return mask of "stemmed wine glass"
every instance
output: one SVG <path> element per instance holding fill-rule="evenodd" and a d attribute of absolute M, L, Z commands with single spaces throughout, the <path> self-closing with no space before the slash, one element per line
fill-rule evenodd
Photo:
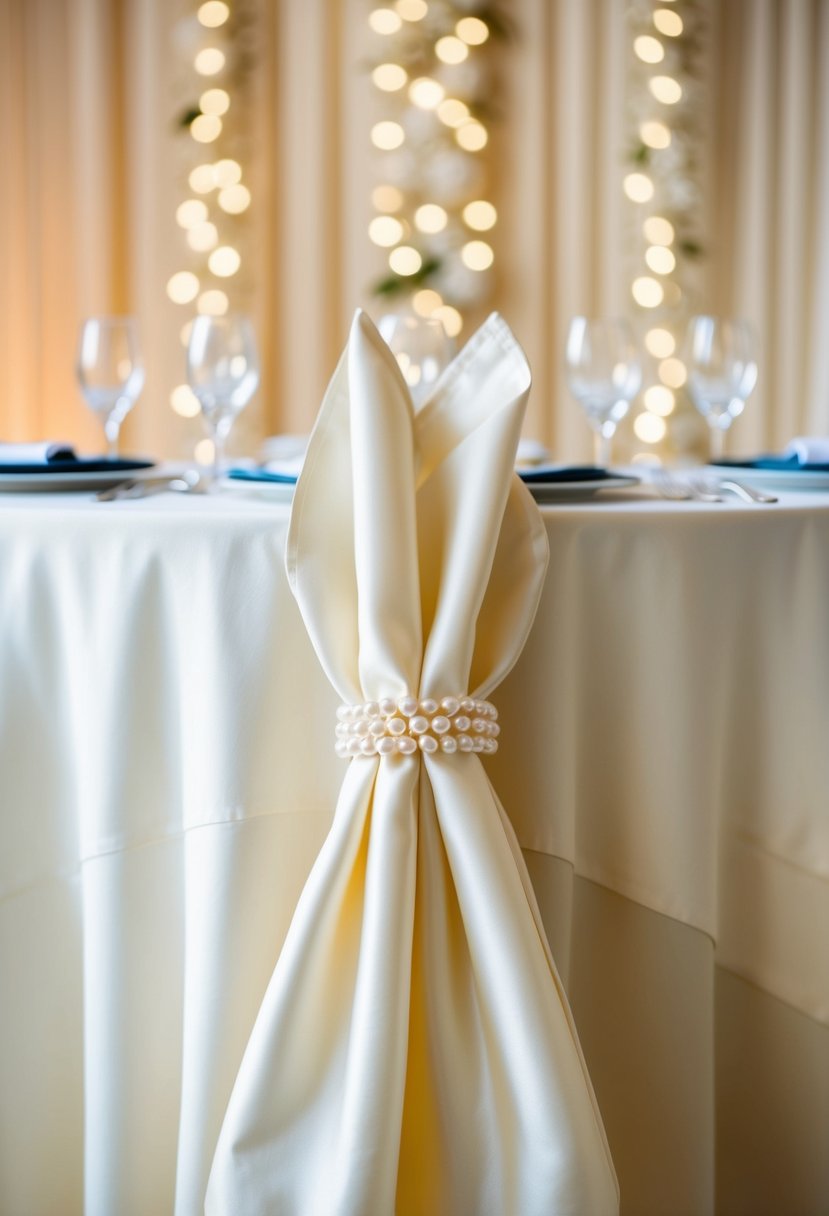
<path fill-rule="evenodd" d="M 744 408 L 745 402 L 756 384 L 758 372 L 755 339 L 750 325 L 745 320 L 723 319 L 702 315 L 690 319 L 683 351 L 688 377 L 688 390 L 697 409 L 707 421 L 711 435 L 711 454 L 714 461 L 722 460 L 724 453 L 725 433 Z"/>
<path fill-rule="evenodd" d="M 79 385 L 90 409 L 102 418 L 110 460 L 117 458 L 120 427 L 139 395 L 144 383 L 144 370 L 140 355 L 138 329 L 135 319 L 130 317 L 92 317 L 82 323 L 78 345 L 76 369 Z"/>
<path fill-rule="evenodd" d="M 594 434 L 594 457 L 596 465 L 603 467 L 609 463 L 611 441 L 619 423 L 625 416 L 641 384 L 641 366 L 635 341 L 629 324 L 621 319 L 595 320 L 582 316 L 572 318 L 567 336 L 565 361 L 569 388 L 584 410 Z"/>
<path fill-rule="evenodd" d="M 415 408 L 419 407 L 431 393 L 438 378 L 455 354 L 455 341 L 448 334 L 440 318 L 425 318 L 403 313 L 389 313 L 380 318 L 378 325 L 379 332 L 395 355 L 410 391 Z"/>
<path fill-rule="evenodd" d="M 210 432 L 214 447 L 211 483 L 215 489 L 222 472 L 225 444 L 229 433 L 238 414 L 249 402 L 260 382 L 259 361 L 253 328 L 250 320 L 245 316 L 230 315 L 221 317 L 198 316 L 193 321 L 187 351 L 187 376 L 189 385 L 200 404 L 202 414 Z"/>

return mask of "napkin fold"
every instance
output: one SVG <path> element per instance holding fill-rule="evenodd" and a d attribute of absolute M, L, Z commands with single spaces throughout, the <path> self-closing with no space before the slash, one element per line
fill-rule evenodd
<path fill-rule="evenodd" d="M 792 458 L 800 465 L 824 465 L 829 466 L 829 437 L 795 437 L 784 450 L 782 456 Z"/>
<path fill-rule="evenodd" d="M 54 442 L 42 442 L 38 443 L 0 443 L 0 465 L 27 465 L 50 464 L 75 460 L 76 456 L 72 447 L 68 445 Z"/>
<path fill-rule="evenodd" d="M 414 749 L 414 754 L 358 755 L 347 762 L 332 827 L 305 886 L 242 1060 L 216 1148 L 206 1199 L 206 1216 L 437 1216 L 548 1216 L 552 1213 L 616 1214 L 618 1190 L 602 1122 L 517 839 L 476 751 Z M 288 577 L 318 658 L 343 701 L 352 705 L 414 696 L 427 714 L 444 698 L 486 698 L 517 661 L 539 602 L 547 560 L 546 533 L 536 505 L 512 469 L 530 384 L 527 362 L 503 320 L 493 314 L 444 373 L 437 391 L 417 413 L 394 357 L 365 314 L 357 312 L 347 346 L 324 400 L 294 497 L 286 554 Z M 330 744 L 322 722 L 312 729 L 322 748 Z"/>

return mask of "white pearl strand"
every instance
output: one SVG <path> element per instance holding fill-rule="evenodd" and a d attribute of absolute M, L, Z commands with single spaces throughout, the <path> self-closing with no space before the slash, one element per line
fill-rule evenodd
<path fill-rule="evenodd" d="M 439 702 L 430 698 L 420 700 L 408 694 L 396 700 L 390 698 L 356 705 L 342 705 L 338 707 L 335 750 L 340 757 L 387 755 L 413 755 L 419 750 L 426 754 L 463 752 L 492 754 L 497 751 L 499 730 L 497 710 L 491 703 L 465 696 L 446 696 Z"/>

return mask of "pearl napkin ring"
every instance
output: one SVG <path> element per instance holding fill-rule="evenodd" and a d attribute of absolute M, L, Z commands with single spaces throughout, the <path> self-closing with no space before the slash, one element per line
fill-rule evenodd
<path fill-rule="evenodd" d="M 419 750 L 428 755 L 440 751 L 449 754 L 459 751 L 492 754 L 498 749 L 497 737 L 500 732 L 497 710 L 491 703 L 465 696 L 448 696 L 439 701 L 429 698 L 421 700 L 409 694 L 395 701 L 391 698 L 354 705 L 342 705 L 338 707 L 335 750 L 340 757 L 402 754 L 410 756 Z"/>

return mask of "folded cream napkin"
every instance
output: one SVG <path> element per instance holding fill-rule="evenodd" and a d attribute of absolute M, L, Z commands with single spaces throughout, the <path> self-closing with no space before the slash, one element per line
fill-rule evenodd
<path fill-rule="evenodd" d="M 526 360 L 503 320 L 493 314 L 446 370 L 435 393 L 417 413 L 396 361 L 367 316 L 358 313 L 314 430 L 294 498 L 287 547 L 287 574 L 320 662 L 343 701 L 336 733 L 337 751 L 349 757 L 331 829 L 306 884 L 242 1060 L 215 1153 L 206 1199 L 206 1216 L 450 1216 L 538 1216 L 617 1213 L 619 1193 L 602 1123 L 517 840 L 481 761 L 497 744 L 497 721 L 488 698 L 516 661 L 534 618 L 545 574 L 548 541 L 538 510 L 513 468 L 530 381 Z M 327 744 L 325 722 L 308 726 L 322 748 Z"/>
<path fill-rule="evenodd" d="M 797 437 L 790 442 L 782 454 L 787 457 L 795 457 L 799 464 L 829 464 L 829 437 Z"/>
<path fill-rule="evenodd" d="M 75 459 L 75 453 L 71 446 L 58 443 L 43 442 L 39 443 L 0 443 L 0 465 L 46 464 Z"/>

